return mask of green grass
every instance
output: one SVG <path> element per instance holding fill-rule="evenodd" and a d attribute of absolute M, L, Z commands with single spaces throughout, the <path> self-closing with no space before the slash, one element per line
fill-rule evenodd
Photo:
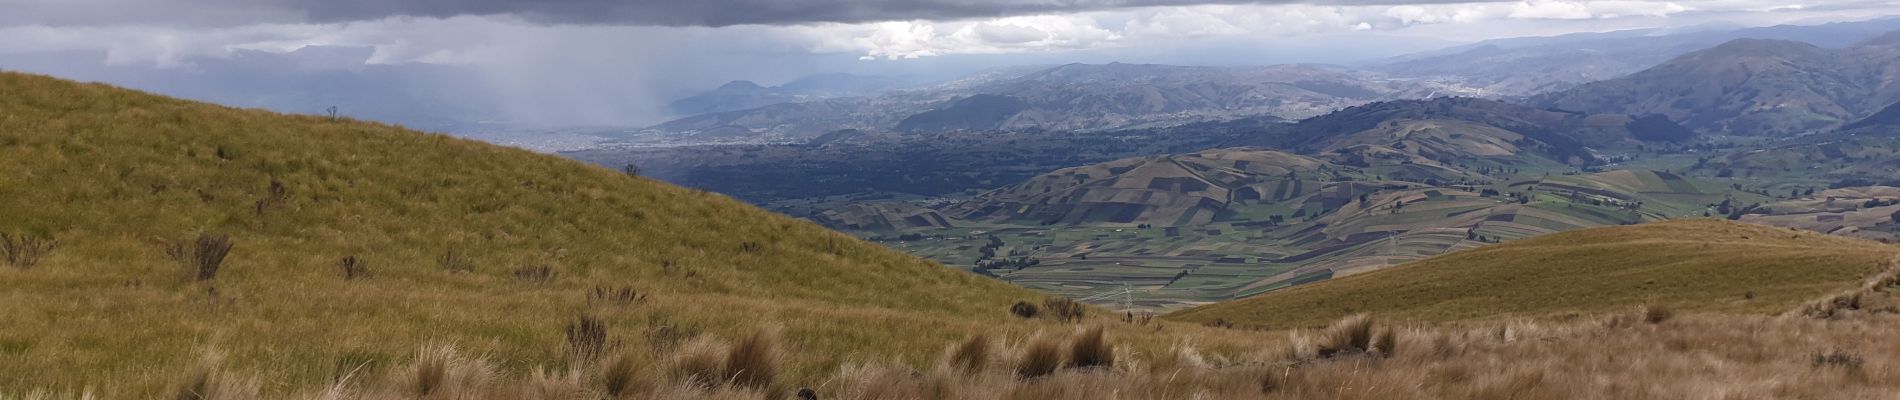
<path fill-rule="evenodd" d="M 1513 317 L 1533 317 L 1609 311 L 1642 304 L 1663 304 L 1683 310 L 1743 313 L 1776 313 L 1829 292 L 1855 286 L 1859 280 L 1882 267 L 1900 249 L 1867 241 L 1828 236 L 1811 232 L 1711 220 L 1680 220 L 1632 226 L 1585 229 L 1468 250 L 1373 272 L 1290 288 L 1251 298 L 1190 309 L 1166 317 L 1178 321 L 1201 322 L 1219 319 L 1242 325 L 1267 328 L 1315 327 L 1354 313 L 1371 312 L 1390 320 L 1427 323 Z"/>
<path fill-rule="evenodd" d="M 764 325 L 783 325 L 794 352 L 792 376 L 824 376 L 845 360 L 899 356 L 922 360 L 971 332 L 1036 330 L 1040 325 L 1014 322 L 1004 311 L 1012 301 L 1040 296 L 1024 289 L 931 263 L 710 193 L 688 190 L 561 158 L 371 123 L 228 108 L 25 74 L 0 73 L 0 231 L 49 235 L 61 244 L 45 261 L 30 269 L 0 268 L 0 389 L 93 387 L 111 399 L 158 392 L 208 347 L 225 351 L 238 368 L 274 371 L 264 378 L 272 391 L 323 384 L 340 364 L 372 359 L 370 370 L 387 367 L 429 343 L 447 343 L 506 361 L 510 371 L 563 363 L 563 325 L 586 312 L 607 321 L 614 339 L 636 349 L 650 343 L 642 333 L 664 327 L 736 337 Z M 195 283 L 165 254 L 165 245 L 203 232 L 229 234 L 236 244 L 216 279 Z M 589 306 L 584 293 L 596 286 L 630 286 L 652 297 L 647 304 L 625 307 Z M 550 265 L 558 275 L 548 284 L 519 283 L 510 273 L 522 265 Z M 357 256 L 370 264 L 373 277 L 345 282 L 337 263 L 345 256 Z M 442 271 L 435 260 L 452 249 L 472 260 L 473 273 Z M 286 189 L 282 197 L 269 194 L 273 180 Z"/>

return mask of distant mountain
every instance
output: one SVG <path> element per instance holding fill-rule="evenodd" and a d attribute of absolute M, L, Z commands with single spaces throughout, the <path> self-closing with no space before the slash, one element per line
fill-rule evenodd
<path fill-rule="evenodd" d="M 1786 25 L 1751 28 L 1739 28 L 1702 26 L 1683 29 L 1647 29 L 1491 40 L 1464 46 L 1397 57 L 1366 68 L 1394 75 L 1442 80 L 1481 89 L 1486 96 L 1515 97 L 1569 89 L 1582 84 L 1619 77 L 1661 64 L 1678 56 L 1741 38 L 1775 39 L 1804 42 L 1827 48 L 1841 48 L 1900 28 L 1900 18 L 1883 18 L 1867 21 L 1835 23 L 1809 26 Z"/>
<path fill-rule="evenodd" d="M 1758 136 L 1780 136 L 1829 130 L 1872 114 L 1900 99 L 1900 31 L 1842 49 L 1830 49 L 1800 42 L 1743 38 L 1682 56 L 1663 64 L 1622 78 L 1587 84 L 1568 91 L 1539 96 L 1533 103 L 1561 109 L 1603 113 L 1660 114 L 1701 132 Z"/>
<path fill-rule="evenodd" d="M 779 104 L 840 97 L 873 95 L 916 84 L 914 80 L 888 77 L 859 75 L 840 73 L 807 76 L 775 87 L 765 87 L 751 81 L 739 80 L 730 82 L 710 91 L 673 101 L 669 105 L 671 110 L 680 115 L 696 115 L 758 108 Z"/>
<path fill-rule="evenodd" d="M 648 133 L 695 136 L 714 131 L 748 131 L 763 137 L 802 138 L 838 129 L 893 130 L 936 132 L 955 130 L 1028 129 L 1094 130 L 1167 125 L 1268 115 L 1284 118 L 1304 118 L 1371 101 L 1424 97 L 1436 93 L 1455 93 L 1457 89 L 1386 78 L 1379 75 L 1333 67 L 1304 65 L 1282 65 L 1255 67 L 1196 67 L 1113 63 L 1109 64 L 1070 64 L 1023 73 L 992 74 L 924 89 L 896 92 L 879 96 L 825 99 L 695 116 L 656 125 Z"/>

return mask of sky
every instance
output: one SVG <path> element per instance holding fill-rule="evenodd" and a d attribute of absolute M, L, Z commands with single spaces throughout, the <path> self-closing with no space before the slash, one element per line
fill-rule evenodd
<path fill-rule="evenodd" d="M 364 115 L 427 124 L 419 115 L 539 125 L 645 125 L 671 118 L 666 102 L 740 78 L 772 86 L 805 75 L 830 72 L 944 78 L 1002 66 L 1116 61 L 1196 65 L 1247 65 L 1302 62 L 1347 65 L 1485 39 L 1633 29 L 1825 23 L 1900 14 L 1900 1 L 1678 0 L 1544 0 L 1473 2 L 1381 0 L 1265 1 L 1229 0 L 49 0 L 0 0 L 0 68 L 113 83 L 187 97 L 313 114 L 332 103 Z"/>

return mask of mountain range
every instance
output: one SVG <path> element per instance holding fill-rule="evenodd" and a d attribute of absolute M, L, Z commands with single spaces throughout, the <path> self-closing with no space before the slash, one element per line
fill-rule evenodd
<path fill-rule="evenodd" d="M 839 98 L 771 105 L 752 109 L 697 115 L 657 125 L 643 132 L 648 135 L 721 137 L 746 136 L 805 139 L 838 129 L 891 130 L 918 132 L 1030 129 L 1065 130 L 1097 130 L 1186 123 L 1267 115 L 1295 119 L 1322 114 L 1342 107 L 1386 99 L 1423 97 L 1457 90 L 1334 67 L 1306 65 L 1281 65 L 1258 67 L 1196 67 L 1113 63 L 1109 64 L 1070 64 L 1021 74 L 987 75 L 926 88 L 888 93 L 880 96 Z"/>
<path fill-rule="evenodd" d="M 1740 39 L 1678 57 L 1666 63 L 1624 77 L 1586 84 L 1570 90 L 1534 97 L 1533 103 L 1555 108 L 1591 112 L 1664 115 L 1694 130 L 1718 134 L 1779 137 L 1827 131 L 1869 116 L 1900 99 L 1900 32 L 1894 32 L 1841 49 L 1831 49 L 1800 42 L 1760 39 Z"/>
<path fill-rule="evenodd" d="M 1616 78 L 1662 64 L 1676 57 L 1733 40 L 1747 38 L 1799 41 L 1825 48 L 1843 48 L 1900 28 L 1900 18 L 1882 18 L 1865 21 L 1832 23 L 1817 25 L 1784 25 L 1748 28 L 1721 26 L 1698 26 L 1664 29 L 1642 29 L 1554 36 L 1498 39 L 1397 57 L 1369 65 L 1366 69 L 1397 76 L 1442 80 L 1478 90 L 1476 94 L 1493 97 L 1520 97 L 1569 89 L 1587 83 Z"/>

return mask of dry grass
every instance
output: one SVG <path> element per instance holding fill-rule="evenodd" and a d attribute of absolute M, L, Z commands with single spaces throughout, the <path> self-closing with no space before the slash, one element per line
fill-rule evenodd
<path fill-rule="evenodd" d="M 1691 314 L 1647 324 L 1643 309 L 1558 323 L 1509 322 L 1453 327 L 1382 328 L 1372 317 L 1356 316 L 1319 332 L 1294 332 L 1291 336 L 1316 335 L 1319 342 L 1353 343 L 1361 331 L 1379 332 L 1366 341 L 1376 356 L 1316 358 L 1290 361 L 1263 350 L 1240 357 L 1207 354 L 1183 343 L 1153 354 L 1116 351 L 1115 364 L 1062 366 L 1062 342 L 1043 335 L 1026 335 L 996 356 L 1018 363 L 984 363 L 967 370 L 964 351 L 946 351 L 932 369 L 917 370 L 898 362 L 848 363 L 814 380 L 747 384 L 734 366 L 758 363 L 736 353 L 766 354 L 772 336 L 765 332 L 732 347 L 706 336 L 654 359 L 675 361 L 655 366 L 648 358 L 623 356 L 597 366 L 563 369 L 531 368 L 519 375 L 507 374 L 483 358 L 465 356 L 450 347 L 432 345 L 380 381 L 345 380 L 316 392 L 275 398 L 336 400 L 365 399 L 776 399 L 807 391 L 820 399 L 1009 399 L 1042 400 L 1125 398 L 1156 399 L 1558 399 L 1581 398 L 1650 399 L 1849 399 L 1882 398 L 1900 388 L 1900 349 L 1885 344 L 1900 327 L 1900 315 L 1862 314 L 1847 319 Z M 213 361 L 194 365 L 177 379 L 178 393 L 211 393 L 210 399 L 258 399 L 254 377 Z M 1038 374 L 1022 374 L 1025 360 L 1052 360 Z M 1068 339 L 1069 348 L 1092 341 L 1093 327 Z M 1379 350 L 1388 340 L 1407 351 Z"/>
<path fill-rule="evenodd" d="M 1388 320 L 1407 323 L 1433 323 L 1479 319 L 1531 318 L 1612 312 L 1646 304 L 1667 306 L 1675 310 L 1772 315 L 1823 295 L 1856 288 L 1862 279 L 1876 273 L 1899 249 L 1877 243 L 1809 232 L 1714 220 L 1677 220 L 1639 225 L 1577 230 L 1459 252 L 1372 272 L 1277 291 L 1251 298 L 1190 309 L 1163 317 L 1175 321 L 1231 323 L 1238 326 L 1269 329 L 1312 328 L 1361 312 L 1379 312 Z"/>

